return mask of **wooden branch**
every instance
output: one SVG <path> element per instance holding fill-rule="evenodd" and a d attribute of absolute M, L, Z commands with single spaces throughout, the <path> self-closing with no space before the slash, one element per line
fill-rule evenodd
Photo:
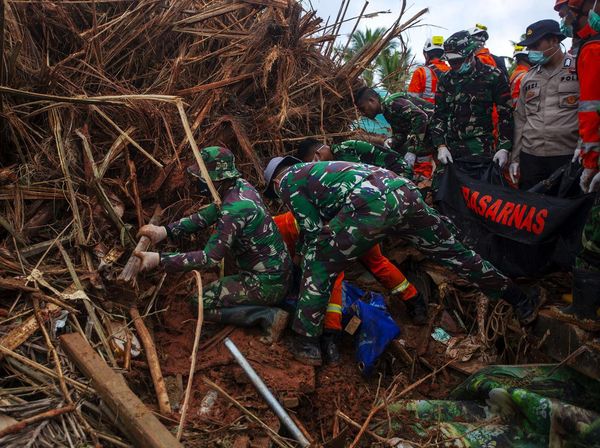
<path fill-rule="evenodd" d="M 35 423 L 62 415 L 66 413 L 72 412 L 76 409 L 75 405 L 69 405 L 64 407 L 47 411 L 22 420 L 1 430 L 0 431 L 0 438 L 10 434 L 16 433 L 28 426 Z"/>
<path fill-rule="evenodd" d="M 150 334 L 141 317 L 137 308 L 133 307 L 129 310 L 140 339 L 146 352 L 146 356 L 154 386 L 161 414 L 166 416 L 172 413 L 166 386 L 162 374 L 158 357 L 154 343 Z"/>
<path fill-rule="evenodd" d="M 124 283 L 129 283 L 134 282 L 141 267 L 141 261 L 136 255 L 131 255 L 124 268 L 118 278 L 118 281 Z M 146 251 L 150 246 L 151 242 L 149 238 L 143 235 L 138 242 L 134 251 Z M 160 206 L 157 206 L 154 211 L 153 215 L 149 222 L 151 224 L 158 225 L 161 218 L 162 210 Z"/>
<path fill-rule="evenodd" d="M 61 345 L 69 357 L 83 374 L 90 379 L 98 395 L 106 404 L 116 417 L 115 425 L 123 430 L 133 445 L 140 448 L 184 448 L 158 419 L 130 389 L 122 376 L 111 369 L 100 357 L 79 333 L 72 333 L 60 336 Z"/>
<path fill-rule="evenodd" d="M 39 328 L 38 321 L 35 316 L 31 316 L 27 320 L 17 327 L 13 328 L 10 332 L 0 338 L 0 346 L 1 346 L 10 350 L 14 350 L 30 338 Z M 57 314 L 60 308 L 51 302 L 41 314 L 43 321 L 47 321 L 53 314 Z M 3 357 L 3 353 L 0 353 L 0 361 Z"/>
<path fill-rule="evenodd" d="M 188 381 L 187 384 L 181 414 L 179 425 L 176 436 L 177 440 L 180 440 L 183 432 L 193 383 L 193 379 L 195 371 L 201 330 L 203 321 L 203 307 L 202 280 L 199 271 L 193 271 L 196 279 L 198 295 L 198 316 L 196 324 L 194 342 L 191 358 L 191 362 Z"/>

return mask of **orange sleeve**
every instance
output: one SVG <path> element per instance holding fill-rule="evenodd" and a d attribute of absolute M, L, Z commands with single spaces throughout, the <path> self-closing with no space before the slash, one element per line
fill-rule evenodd
<path fill-rule="evenodd" d="M 292 211 L 272 217 L 291 255 L 294 256 L 295 252 L 296 243 L 298 239 L 299 235 L 299 231 L 297 223 Z"/>
<path fill-rule="evenodd" d="M 425 90 L 425 76 L 423 67 L 419 67 L 414 72 L 410 83 L 408 88 L 408 92 L 422 94 Z"/>
<path fill-rule="evenodd" d="M 600 139 L 600 116 L 598 111 L 600 110 L 600 66 L 600 42 L 593 42 L 584 46 L 579 56 L 579 61 L 578 65 L 580 88 L 579 117 L 579 133 L 582 141 L 583 157 L 583 167 L 593 169 L 599 169 Z"/>

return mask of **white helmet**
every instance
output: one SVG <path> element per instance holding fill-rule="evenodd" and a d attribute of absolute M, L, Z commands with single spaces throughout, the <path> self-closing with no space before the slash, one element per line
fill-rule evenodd
<path fill-rule="evenodd" d="M 514 45 L 513 59 L 514 58 L 515 58 L 519 55 L 523 55 L 528 56 L 529 52 L 526 49 L 526 47 L 518 45 Z"/>
<path fill-rule="evenodd" d="M 486 25 L 476 24 L 477 25 L 473 28 L 468 30 L 469 34 L 475 39 L 483 43 L 485 43 L 489 38 L 489 36 Z"/>
<path fill-rule="evenodd" d="M 434 50 L 444 50 L 443 43 L 444 45 L 444 38 L 441 36 L 434 36 L 426 40 L 423 50 L 424 52 L 428 52 Z"/>

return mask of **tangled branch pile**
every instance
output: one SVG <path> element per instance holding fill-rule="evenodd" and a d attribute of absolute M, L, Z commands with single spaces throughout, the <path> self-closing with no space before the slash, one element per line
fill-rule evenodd
<path fill-rule="evenodd" d="M 60 310 L 69 312 L 69 324 L 97 343 L 98 349 L 115 365 L 107 342 L 111 333 L 103 304 L 109 301 L 100 271 L 134 246 L 133 229 L 147 222 L 157 205 L 178 204 L 184 182 L 183 170 L 193 160 L 187 127 L 199 147 L 216 144 L 231 147 L 246 178 L 260 186 L 264 159 L 284 152 L 286 142 L 308 136 L 345 136 L 355 115 L 350 92 L 361 84 L 360 74 L 390 40 L 415 23 L 424 11 L 400 25 L 400 18 L 386 34 L 345 64 L 329 56 L 340 24 L 323 27 L 320 19 L 293 0 L 107 0 L 68 2 L 2 2 L 0 9 L 0 241 L 0 345 L 5 347 L 3 367 L 27 387 L 20 391 L 26 395 L 35 388 L 41 409 L 72 402 L 71 394 L 84 394 L 85 388 L 53 347 L 55 324 L 38 336 L 31 336 Z M 78 428 L 74 442 L 86 440 L 97 417 L 84 416 L 85 406 L 69 424 Z M 22 410 L 22 398 L 15 397 L 0 404 Z M 190 203 L 167 209 L 168 219 L 179 214 Z M 14 331 L 29 322 L 28 330 L 14 340 Z M 4 436 L 2 443 L 19 445 L 18 437 Z M 31 432 L 44 441 L 44 431 L 34 424 Z M 54 353 L 50 375 L 41 368 Z M 74 377 L 65 383 L 65 374 Z"/>

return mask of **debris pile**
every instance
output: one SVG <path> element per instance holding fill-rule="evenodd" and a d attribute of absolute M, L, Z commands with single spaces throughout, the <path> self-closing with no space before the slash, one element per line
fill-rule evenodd
<path fill-rule="evenodd" d="M 170 367 L 163 351 L 167 298 L 182 298 L 195 288 L 192 276 L 153 276 L 127 285 L 116 280 L 135 245 L 135 230 L 147 222 L 165 222 L 190 212 L 197 206 L 187 197 L 184 172 L 203 146 L 218 144 L 231 147 L 247 180 L 262 185 L 263 158 L 284 153 L 287 143 L 310 136 L 345 138 L 356 113 L 352 105 L 352 91 L 361 84 L 359 76 L 389 41 L 417 22 L 424 11 L 401 23 L 406 5 L 404 1 L 396 23 L 380 38 L 345 63 L 332 51 L 345 11 L 329 25 L 294 1 L 237 0 L 230 2 L 186 0 L 96 2 L 4 2 L 0 10 L 0 274 L 0 444 L 7 447 L 64 445 L 129 446 L 127 440 L 144 440 L 149 433 L 175 447 L 161 426 L 177 427 L 178 415 L 164 412 L 167 408 L 156 385 L 161 383 L 159 363 L 174 381 L 176 393 L 188 368 Z M 197 371 L 213 370 L 212 359 L 199 356 Z M 219 330 L 208 326 L 206 340 L 220 341 Z M 162 423 L 151 413 L 140 410 L 147 404 L 162 413 Z M 316 382 L 309 374 L 307 382 L 297 385 L 295 392 Z M 276 358 L 280 370 L 289 368 L 289 360 Z M 151 356 L 154 337 L 159 341 L 157 356 Z M 145 323 L 150 327 L 146 334 L 139 329 Z M 159 377 L 147 373 L 159 367 Z M 211 381 L 199 375 L 194 382 Z M 231 424 L 245 426 L 238 417 Z M 203 274 L 205 283 L 215 274 Z M 195 393 L 191 401 L 205 398 Z"/>

